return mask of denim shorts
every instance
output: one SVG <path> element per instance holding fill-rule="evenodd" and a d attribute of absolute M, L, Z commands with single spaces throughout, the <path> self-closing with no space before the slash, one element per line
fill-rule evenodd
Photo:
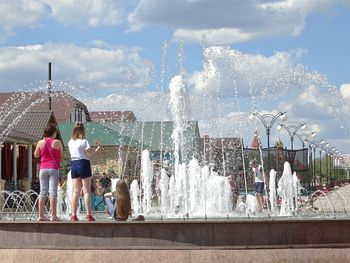
<path fill-rule="evenodd" d="M 71 175 L 72 179 L 77 178 L 83 178 L 81 179 L 87 178 L 92 176 L 90 161 L 85 159 L 82 159 L 78 160 L 72 160 L 71 163 Z"/>
<path fill-rule="evenodd" d="M 256 182 L 255 185 L 255 191 L 256 193 L 260 193 L 263 194 L 264 188 L 264 183 L 262 182 Z"/>

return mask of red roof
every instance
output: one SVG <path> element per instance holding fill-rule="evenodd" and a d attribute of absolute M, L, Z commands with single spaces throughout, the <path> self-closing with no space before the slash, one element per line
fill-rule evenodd
<path fill-rule="evenodd" d="M 100 120 L 109 121 L 136 121 L 136 118 L 133 112 L 131 111 L 95 111 L 89 113 L 92 121 L 102 121 Z"/>
<path fill-rule="evenodd" d="M 35 111 L 45 111 L 49 110 L 48 93 L 41 91 L 39 92 L 20 92 L 4 93 L 0 93 L 0 111 L 14 112 Z M 57 122 L 65 122 L 69 121 L 70 116 L 74 109 L 78 108 L 82 109 L 85 113 L 87 121 L 90 121 L 89 113 L 85 104 L 84 104 L 67 93 L 63 91 L 56 91 L 51 93 L 52 109 L 55 115 Z"/>
<path fill-rule="evenodd" d="M 257 132 L 255 132 L 254 135 L 251 146 L 252 149 L 257 149 L 261 146 L 260 145 Z"/>
<path fill-rule="evenodd" d="M 45 127 L 50 123 L 56 125 L 57 123 L 54 115 L 52 111 L 38 111 L 34 112 L 30 111 L 24 112 L 0 112 L 1 119 L 0 132 L 1 136 L 5 136 L 5 141 L 9 140 L 10 138 L 18 140 L 24 140 L 32 142 L 36 142 L 42 138 Z M 60 134 L 59 132 L 58 137 L 61 138 Z"/>
<path fill-rule="evenodd" d="M 201 138 L 203 144 L 208 144 L 210 148 L 211 147 L 212 147 L 220 149 L 232 149 L 241 148 L 242 141 L 241 138 L 234 137 L 224 138 L 211 138 L 207 135 L 204 135 L 204 138 Z"/>

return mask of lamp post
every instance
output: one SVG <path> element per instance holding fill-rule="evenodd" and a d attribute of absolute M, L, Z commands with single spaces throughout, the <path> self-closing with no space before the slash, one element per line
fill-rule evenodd
<path fill-rule="evenodd" d="M 320 153 L 324 152 L 322 153 L 324 153 L 328 152 L 326 150 L 329 145 L 329 143 L 327 142 L 325 142 L 324 145 L 323 144 L 320 148 Z M 326 169 L 326 180 L 328 181 L 329 176 L 328 171 L 328 166 Z M 325 155 L 326 159 L 326 166 L 328 165 L 327 154 Z M 322 162 L 321 154 L 320 156 L 320 168 L 321 166 L 321 160 Z M 320 169 L 321 171 L 321 168 Z"/>
<path fill-rule="evenodd" d="M 312 175 L 313 177 L 313 185 L 316 186 L 316 170 L 315 172 L 316 166 L 316 146 L 312 145 L 314 146 L 310 146 L 313 148 L 313 170 L 312 168 L 313 173 Z"/>
<path fill-rule="evenodd" d="M 341 171 L 343 167 L 343 154 L 337 150 L 336 152 L 335 165 L 336 170 L 337 180 L 339 180 L 339 176 L 341 175 Z"/>
<path fill-rule="evenodd" d="M 290 125 L 288 126 L 284 124 L 279 124 L 277 127 L 278 131 L 279 130 L 285 129 L 288 133 L 290 137 L 291 143 L 291 148 L 293 151 L 294 147 L 294 138 L 296 135 L 299 129 L 305 129 L 306 127 L 306 123 L 302 123 L 298 125 Z"/>
<path fill-rule="evenodd" d="M 334 177 L 337 181 L 338 178 L 337 171 L 337 169 L 336 169 L 338 165 L 339 152 L 336 148 L 333 152 L 334 152 L 333 157 L 333 171 Z"/>
<path fill-rule="evenodd" d="M 330 176 L 331 180 L 335 178 L 334 169 L 334 161 L 335 151 L 337 150 L 336 147 L 334 147 L 330 150 L 329 154 L 330 152 Z"/>
<path fill-rule="evenodd" d="M 308 170 L 312 169 L 311 170 L 311 174 L 309 171 L 309 176 L 308 182 L 310 187 L 311 186 L 313 175 L 314 177 L 314 167 L 311 165 L 313 164 L 312 160 L 312 149 L 311 144 L 309 144 L 308 149 L 308 153 L 304 154 L 304 151 L 303 154 L 304 158 L 303 159 L 305 164 L 307 163 Z M 297 131 L 295 134 L 299 139 L 302 143 L 302 148 L 305 149 L 305 143 L 309 143 L 309 141 L 308 141 L 310 137 L 313 138 L 317 135 L 317 132 L 313 131 L 314 132 L 299 134 Z"/>
<path fill-rule="evenodd" d="M 314 185 L 316 182 L 316 176 L 315 172 L 316 164 L 316 148 L 319 148 L 319 162 L 320 173 L 319 171 L 320 178 L 321 180 L 322 168 L 321 169 L 322 161 L 322 147 L 325 146 L 329 146 L 329 143 L 325 142 L 327 141 L 323 139 L 318 142 L 312 142 L 311 145 L 313 147 L 314 153 L 314 162 L 313 167 Z"/>
<path fill-rule="evenodd" d="M 267 139 L 268 151 L 268 169 L 270 169 L 270 139 L 271 129 L 273 125 L 278 118 L 280 118 L 280 120 L 285 121 L 287 120 L 287 117 L 286 112 L 279 112 L 276 114 L 266 113 L 268 114 L 262 114 L 262 115 L 256 112 L 252 112 L 249 117 L 250 120 L 257 118 L 261 121 L 264 126 L 266 130 Z M 270 119 L 270 123 L 266 121 Z"/>
<path fill-rule="evenodd" d="M 330 153 L 328 149 L 326 152 L 326 160 L 327 174 L 327 178 L 329 184 L 331 182 L 331 178 L 329 166 L 329 161 Z"/>
<path fill-rule="evenodd" d="M 301 134 L 297 133 L 295 134 L 299 139 L 302 143 L 302 147 L 305 148 L 305 143 L 309 143 L 309 139 L 310 137 L 312 138 L 316 137 L 317 133 L 317 132 L 314 131 L 310 133 L 305 133 Z M 309 146 L 310 148 L 310 143 Z"/>

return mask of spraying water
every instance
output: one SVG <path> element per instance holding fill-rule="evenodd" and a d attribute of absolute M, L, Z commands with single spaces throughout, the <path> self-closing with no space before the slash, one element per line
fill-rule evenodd
<path fill-rule="evenodd" d="M 287 162 L 284 163 L 284 168 L 282 176 L 280 179 L 278 183 L 278 187 L 277 192 L 278 194 L 281 198 L 281 204 L 280 215 L 283 216 L 291 216 L 296 209 L 295 202 L 296 204 L 297 197 L 295 194 L 293 177 L 290 164 Z"/>
<path fill-rule="evenodd" d="M 295 210 L 298 210 L 298 199 L 300 192 L 301 189 L 300 180 L 297 175 L 295 171 L 294 170 L 293 177 L 293 186 L 294 192 L 293 190 L 293 195 L 295 206 Z"/>
<path fill-rule="evenodd" d="M 131 203 L 133 212 L 136 216 L 140 211 L 139 196 L 140 192 L 139 187 L 137 180 L 133 180 L 130 186 Z"/>
<path fill-rule="evenodd" d="M 161 195 L 160 203 L 161 207 L 161 215 L 166 214 L 169 209 L 168 199 L 169 183 L 169 177 L 167 171 L 163 168 L 161 171 L 160 187 Z"/>
<path fill-rule="evenodd" d="M 271 169 L 269 175 L 269 191 L 270 189 L 269 197 L 271 209 L 271 212 L 275 212 L 277 208 L 277 200 L 276 183 L 276 178 L 277 172 L 273 169 Z"/>
<path fill-rule="evenodd" d="M 142 164 L 141 176 L 141 180 L 142 184 L 143 194 L 142 211 L 146 213 L 146 214 L 150 212 L 151 210 L 152 193 L 152 189 L 151 185 L 153 177 L 153 170 L 152 163 L 149 156 L 149 152 L 147 149 L 142 152 L 141 166 Z"/>
<path fill-rule="evenodd" d="M 184 132 L 186 127 L 186 123 L 188 119 L 188 107 L 186 101 L 188 97 L 186 89 L 187 86 L 182 76 L 178 75 L 173 77 L 169 85 L 170 93 L 170 104 L 171 112 L 173 116 L 174 123 L 174 127 L 172 135 L 173 142 L 175 147 L 174 151 L 175 161 L 175 178 L 178 172 L 176 168 L 178 168 L 181 160 L 184 163 L 186 163 L 187 159 L 186 153 L 187 154 L 184 136 Z"/>

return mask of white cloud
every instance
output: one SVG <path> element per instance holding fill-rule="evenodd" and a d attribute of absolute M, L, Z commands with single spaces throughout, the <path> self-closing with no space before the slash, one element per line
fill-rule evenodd
<path fill-rule="evenodd" d="M 249 112 L 256 110 L 262 114 L 283 111 L 288 111 L 288 117 L 287 125 L 297 125 L 303 122 L 307 122 L 308 127 L 306 132 L 318 131 L 317 139 L 325 139 L 340 149 L 346 149 L 350 144 L 346 139 L 350 133 L 350 125 L 345 121 L 350 117 L 348 104 L 339 91 L 339 88 L 330 85 L 325 77 L 315 72 L 309 72 L 301 65 L 296 64 L 301 52 L 279 52 L 269 57 L 260 55 L 247 54 L 224 47 L 213 47 L 205 49 L 205 62 L 202 71 L 191 74 L 187 73 L 187 83 L 191 106 L 192 119 L 199 121 L 201 135 L 208 134 L 212 136 L 243 136 L 245 144 L 250 145 L 255 128 L 259 129 L 263 145 L 267 145 L 264 125 L 258 121 L 248 121 Z M 138 120 L 171 120 L 172 118 L 169 108 L 169 95 L 166 87 L 163 92 L 147 90 L 132 93 L 126 89 L 119 93 L 114 93 L 109 96 L 90 97 L 85 100 L 90 110 L 133 110 Z M 278 135 L 276 129 L 277 121 L 270 136 L 272 145 Z M 288 134 L 280 133 L 285 145 L 289 146 Z M 341 89 L 343 96 L 349 90 L 345 84 Z M 295 138 L 295 147 L 301 147 L 301 143 Z"/>
<path fill-rule="evenodd" d="M 86 106 L 87 104 L 90 111 L 99 110 L 132 110 L 136 116 L 137 120 L 144 120 L 148 121 L 157 120 L 171 120 L 168 107 L 169 99 L 167 95 L 159 92 L 153 91 L 147 91 L 130 94 L 111 94 L 105 97 L 89 98 L 85 100 Z"/>
<path fill-rule="evenodd" d="M 174 38 L 195 42 L 202 42 L 204 33 L 209 44 L 225 44 L 238 42 L 273 35 L 298 35 L 304 28 L 306 17 L 313 12 L 331 13 L 331 8 L 338 4 L 345 4 L 344 0 L 310 0 L 306 1 L 298 0 L 264 1 L 247 0 L 243 1 L 209 0 L 194 1 L 182 0 L 173 1 L 151 0 L 140 0 L 133 13 L 129 14 L 128 20 L 130 26 L 130 30 L 135 31 L 140 30 L 144 27 L 151 25 L 175 29 Z"/>
<path fill-rule="evenodd" d="M 24 88 L 24 85 L 30 85 L 34 81 L 45 81 L 47 78 L 47 62 L 53 62 L 53 80 L 69 80 L 76 85 L 80 85 L 93 88 L 96 93 L 106 92 L 107 88 L 109 93 L 115 92 L 124 88 L 134 89 L 143 88 L 148 84 L 148 75 L 153 67 L 151 63 L 141 58 L 139 54 L 139 49 L 135 48 L 117 47 L 102 48 L 90 47 L 82 47 L 71 44 L 55 44 L 50 43 L 43 45 L 32 45 L 17 47 L 8 47 L 0 49 L 0 86 L 5 90 L 16 90 Z M 64 88 L 63 83 L 60 88 Z"/>
<path fill-rule="evenodd" d="M 346 120 L 350 118 L 350 110 L 349 103 L 343 97 L 350 94 L 348 85 L 343 85 L 340 93 L 340 89 L 330 84 L 324 76 L 316 72 L 310 72 L 296 62 L 300 55 L 299 51 L 289 53 L 285 52 L 279 52 L 269 57 L 260 55 L 247 54 L 225 47 L 211 47 L 204 50 L 205 61 L 203 70 L 190 76 L 188 81 L 193 88 L 191 92 L 194 118 L 201 120 L 203 130 L 211 134 L 216 133 L 231 134 L 238 125 L 247 139 L 251 139 L 254 129 L 253 125 L 245 122 L 235 114 L 253 111 L 257 111 L 262 114 L 270 112 L 287 111 L 289 118 L 288 123 L 293 125 L 308 122 L 309 131 L 318 131 L 320 136 L 326 139 L 335 139 L 339 141 L 350 135 L 350 125 Z M 265 129 L 259 121 L 256 125 L 260 130 L 265 141 Z M 276 132 L 272 130 L 273 136 L 276 136 Z M 346 146 L 350 146 L 348 141 Z M 237 115 L 241 117 L 242 113 Z"/>
<path fill-rule="evenodd" d="M 62 24 L 84 26 L 88 26 L 95 27 L 101 25 L 113 25 L 120 24 L 125 18 L 124 1 L 118 0 L 102 0 L 104 1 L 96 0 L 78 0 L 74 1 L 66 0 L 62 0 L 58 1 L 54 0 L 40 0 L 48 7 L 50 11 L 51 16 Z"/>
<path fill-rule="evenodd" d="M 238 42 L 247 41 L 256 38 L 262 35 L 258 32 L 252 33 L 247 33 L 242 30 L 234 28 L 222 28 L 215 30 L 210 30 L 206 29 L 202 30 L 189 30 L 181 29 L 175 30 L 174 35 L 174 39 L 189 42 L 199 42 L 203 41 L 203 37 L 205 37 L 205 42 L 210 45 L 219 43 L 220 44 L 229 44 Z"/>
<path fill-rule="evenodd" d="M 46 9 L 44 5 L 40 1 L 16 0 L 5 0 L 0 2 L 0 42 L 4 42 L 8 36 L 12 35 L 14 28 L 21 27 L 29 27 L 38 26 L 41 18 L 45 17 L 46 13 Z"/>
<path fill-rule="evenodd" d="M 320 138 L 329 139 L 331 144 L 345 140 L 346 144 L 334 145 L 339 148 L 350 147 L 349 143 L 345 139 L 350 135 L 349 112 L 349 84 L 344 84 L 340 89 L 329 84 L 325 77 L 315 72 L 309 72 L 297 62 L 299 52 L 278 52 L 271 56 L 248 54 L 224 47 L 212 47 L 205 50 L 205 62 L 201 71 L 186 75 L 191 104 L 192 119 L 200 121 L 201 133 L 217 136 L 243 136 L 246 144 L 250 144 L 254 130 L 258 126 L 265 146 L 265 132 L 261 123 L 253 123 L 248 121 L 249 112 L 255 110 L 264 113 L 269 112 L 288 111 L 288 123 L 293 124 L 303 122 L 307 122 L 311 130 L 318 129 Z M 9 91 L 18 90 L 26 84 L 33 87 L 32 82 L 36 80 L 45 86 L 47 77 L 47 62 L 52 61 L 53 68 L 54 89 L 66 90 L 86 103 L 90 110 L 133 110 L 139 120 L 172 120 L 168 105 L 168 93 L 164 87 L 164 93 L 147 86 L 151 80 L 149 73 L 153 73 L 151 63 L 140 57 L 138 48 L 114 47 L 100 41 L 95 41 L 99 47 L 81 47 L 71 44 L 50 44 L 0 48 L 0 86 Z M 271 136 L 271 143 L 276 135 L 275 129 Z M 164 80 L 166 87 L 168 80 Z"/>
<path fill-rule="evenodd" d="M 220 88 L 220 93 L 216 96 L 229 96 L 250 97 L 259 96 L 258 100 L 263 100 L 267 97 L 277 93 L 282 96 L 291 90 L 304 88 L 311 84 L 315 83 L 319 85 L 329 85 L 323 76 L 316 73 L 307 72 L 303 66 L 296 63 L 299 53 L 294 55 L 295 52 L 277 52 L 270 57 L 261 55 L 247 54 L 238 51 L 227 47 L 216 46 L 205 49 L 204 55 L 205 59 L 204 69 L 200 72 L 196 72 L 189 80 L 194 86 L 197 92 L 207 92 L 215 95 Z"/>
<path fill-rule="evenodd" d="M 145 27 L 153 25 L 173 29 L 174 33 L 174 39 L 179 39 L 191 42 L 202 42 L 205 34 L 207 44 L 229 44 L 274 35 L 297 35 L 303 30 L 306 17 L 314 12 L 320 12 L 332 15 L 332 7 L 341 4 L 348 4 L 346 0 L 314 0 L 304 1 L 300 0 L 262 1 L 248 0 L 244 1 L 210 0 L 177 0 L 173 1 L 151 0 L 135 0 L 131 1 L 119 0 L 63 0 L 59 1 L 53 0 L 2 0 L 0 4 L 0 29 L 5 36 L 2 36 L 2 40 L 19 27 L 27 27 L 40 26 L 44 21 L 53 20 L 65 25 L 71 25 L 81 27 L 97 27 L 103 25 L 111 26 L 118 25 L 128 21 L 130 31 L 140 30 Z"/>
<path fill-rule="evenodd" d="M 0 29 L 4 35 L 11 35 L 17 27 L 31 27 L 40 26 L 42 21 L 49 18 L 66 25 L 73 25 L 81 27 L 95 27 L 101 25 L 117 25 L 122 23 L 126 18 L 126 10 L 127 1 L 119 0 L 77 0 L 73 1 L 69 0 L 62 0 L 58 1 L 54 0 L 2 0 L 0 3 Z"/>
<path fill-rule="evenodd" d="M 299 94 L 299 99 L 293 100 L 292 110 L 294 110 L 294 114 L 298 116 L 303 115 L 309 118 L 325 119 L 333 118 L 335 113 L 334 108 L 329 105 L 330 99 L 320 88 L 313 85 L 312 85 L 303 90 Z M 319 111 L 322 107 L 322 115 Z"/>
<path fill-rule="evenodd" d="M 350 83 L 345 83 L 347 84 L 342 84 L 340 90 L 341 93 L 344 98 L 345 99 L 349 101 L 350 101 Z"/>

